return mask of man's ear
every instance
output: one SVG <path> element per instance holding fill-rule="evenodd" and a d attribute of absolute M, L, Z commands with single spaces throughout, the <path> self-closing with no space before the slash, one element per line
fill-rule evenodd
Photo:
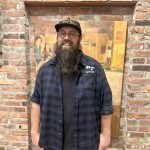
<path fill-rule="evenodd" d="M 80 42 L 82 39 L 82 34 L 80 37 Z"/>

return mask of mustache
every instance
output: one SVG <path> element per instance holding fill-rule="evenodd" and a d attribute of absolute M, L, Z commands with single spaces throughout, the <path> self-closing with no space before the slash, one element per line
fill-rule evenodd
<path fill-rule="evenodd" d="M 62 45 L 67 44 L 65 43 L 72 44 L 73 44 L 73 42 L 69 40 L 64 40 L 62 43 Z"/>

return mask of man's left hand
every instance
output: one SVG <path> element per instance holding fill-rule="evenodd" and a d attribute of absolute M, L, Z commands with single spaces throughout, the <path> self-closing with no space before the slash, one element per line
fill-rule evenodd
<path fill-rule="evenodd" d="M 101 135 L 100 133 L 100 141 L 98 150 L 104 150 L 104 148 L 108 147 L 110 145 L 110 141 L 111 137 L 110 135 L 106 135 L 102 133 Z"/>

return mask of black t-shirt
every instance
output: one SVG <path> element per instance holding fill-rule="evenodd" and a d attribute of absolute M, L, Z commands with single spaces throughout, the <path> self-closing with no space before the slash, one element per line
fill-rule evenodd
<path fill-rule="evenodd" d="M 73 114 L 74 100 L 75 84 L 75 79 L 74 75 L 71 75 L 63 74 L 62 77 L 63 96 L 63 108 L 64 116 L 63 114 L 64 118 L 64 137 L 63 146 L 63 150 L 72 150 L 73 148 Z"/>

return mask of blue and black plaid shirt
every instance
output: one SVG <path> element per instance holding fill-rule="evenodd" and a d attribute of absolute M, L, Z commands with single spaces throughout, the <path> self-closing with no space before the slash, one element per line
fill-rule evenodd
<path fill-rule="evenodd" d="M 79 64 L 79 68 L 75 75 L 76 77 L 75 95 L 74 110 L 74 132 L 73 136 L 74 141 L 73 142 L 74 146 L 73 150 L 97 150 L 99 142 L 100 126 L 100 115 L 108 115 L 113 113 L 112 100 L 112 94 L 108 83 L 103 69 L 101 65 L 96 61 L 90 57 L 86 56 L 81 52 L 80 62 Z M 31 101 L 39 104 L 41 109 L 41 121 L 40 138 L 39 143 L 40 147 L 48 148 L 52 150 L 62 150 L 63 142 L 63 123 L 62 90 L 61 79 L 59 74 L 55 68 L 56 62 L 54 58 L 43 65 L 40 69 L 37 76 L 36 81 L 34 92 L 31 97 Z"/>

